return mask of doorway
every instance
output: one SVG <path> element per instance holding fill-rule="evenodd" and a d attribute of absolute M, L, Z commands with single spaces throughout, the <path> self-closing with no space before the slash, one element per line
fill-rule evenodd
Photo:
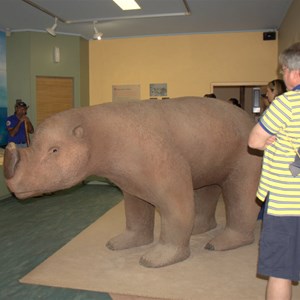
<path fill-rule="evenodd" d="M 263 112 L 264 108 L 262 98 L 260 100 L 260 113 L 253 113 L 253 88 L 260 88 L 260 94 L 266 93 L 267 82 L 260 82 L 238 83 L 230 83 L 211 83 L 211 89 L 218 98 L 226 101 L 231 98 L 235 98 L 239 100 L 242 108 L 255 118 Z"/>

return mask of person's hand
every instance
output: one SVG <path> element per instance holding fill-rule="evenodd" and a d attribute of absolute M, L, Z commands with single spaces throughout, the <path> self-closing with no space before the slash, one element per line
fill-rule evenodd
<path fill-rule="evenodd" d="M 24 114 L 20 119 L 22 122 L 28 122 L 29 120 L 27 116 L 27 115 Z"/>
<path fill-rule="evenodd" d="M 274 135 L 270 137 L 269 137 L 266 141 L 265 145 L 268 146 L 275 142 L 276 140 L 276 136 Z"/>

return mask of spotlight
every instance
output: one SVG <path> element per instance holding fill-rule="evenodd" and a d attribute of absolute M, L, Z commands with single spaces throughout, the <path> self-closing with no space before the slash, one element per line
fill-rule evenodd
<path fill-rule="evenodd" d="M 96 27 L 96 23 L 95 21 L 93 22 L 94 26 L 94 32 L 93 39 L 96 40 L 101 40 L 103 33 L 99 32 L 98 31 Z"/>
<path fill-rule="evenodd" d="M 10 37 L 11 36 L 11 32 L 10 28 L 6 28 L 5 32 L 6 30 L 6 37 Z"/>
<path fill-rule="evenodd" d="M 56 36 L 56 34 L 55 30 L 57 26 L 57 22 L 58 20 L 59 19 L 55 18 L 55 22 L 51 28 L 46 28 L 46 30 L 50 35 L 55 36 Z"/>

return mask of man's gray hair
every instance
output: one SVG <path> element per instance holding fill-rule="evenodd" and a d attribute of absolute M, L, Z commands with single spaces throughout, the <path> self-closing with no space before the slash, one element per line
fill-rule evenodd
<path fill-rule="evenodd" d="M 300 42 L 299 42 L 292 45 L 282 52 L 279 57 L 279 63 L 283 66 L 281 67 L 285 67 L 290 70 L 296 70 L 300 71 Z"/>

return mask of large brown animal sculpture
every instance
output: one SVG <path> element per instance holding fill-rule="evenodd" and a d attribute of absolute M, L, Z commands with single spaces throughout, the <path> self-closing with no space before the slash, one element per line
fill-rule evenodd
<path fill-rule="evenodd" d="M 210 250 L 228 250 L 252 243 L 254 239 L 253 233 L 259 209 L 255 201 L 255 197 L 261 166 L 261 158 L 248 152 L 247 143 L 249 133 L 254 124 L 251 118 L 244 110 L 220 100 L 191 97 L 184 97 L 179 99 L 130 102 L 125 104 L 108 103 L 95 106 L 73 109 L 59 113 L 45 120 L 37 129 L 29 149 L 19 149 L 12 143 L 6 147 L 4 161 L 4 173 L 8 187 L 18 198 L 22 199 L 71 187 L 93 174 L 107 178 L 118 186 L 124 194 L 126 221 L 126 228 L 124 232 L 108 241 L 107 245 L 109 249 L 117 250 L 141 246 L 153 242 L 154 216 L 155 208 L 159 211 L 161 218 L 161 227 L 160 238 L 140 260 L 141 264 L 148 267 L 160 267 L 176 263 L 185 259 L 190 255 L 189 243 L 191 234 L 203 233 L 216 227 L 215 212 L 218 199 L 222 191 L 226 212 L 226 225 L 224 231 L 209 242 L 205 247 Z"/>

